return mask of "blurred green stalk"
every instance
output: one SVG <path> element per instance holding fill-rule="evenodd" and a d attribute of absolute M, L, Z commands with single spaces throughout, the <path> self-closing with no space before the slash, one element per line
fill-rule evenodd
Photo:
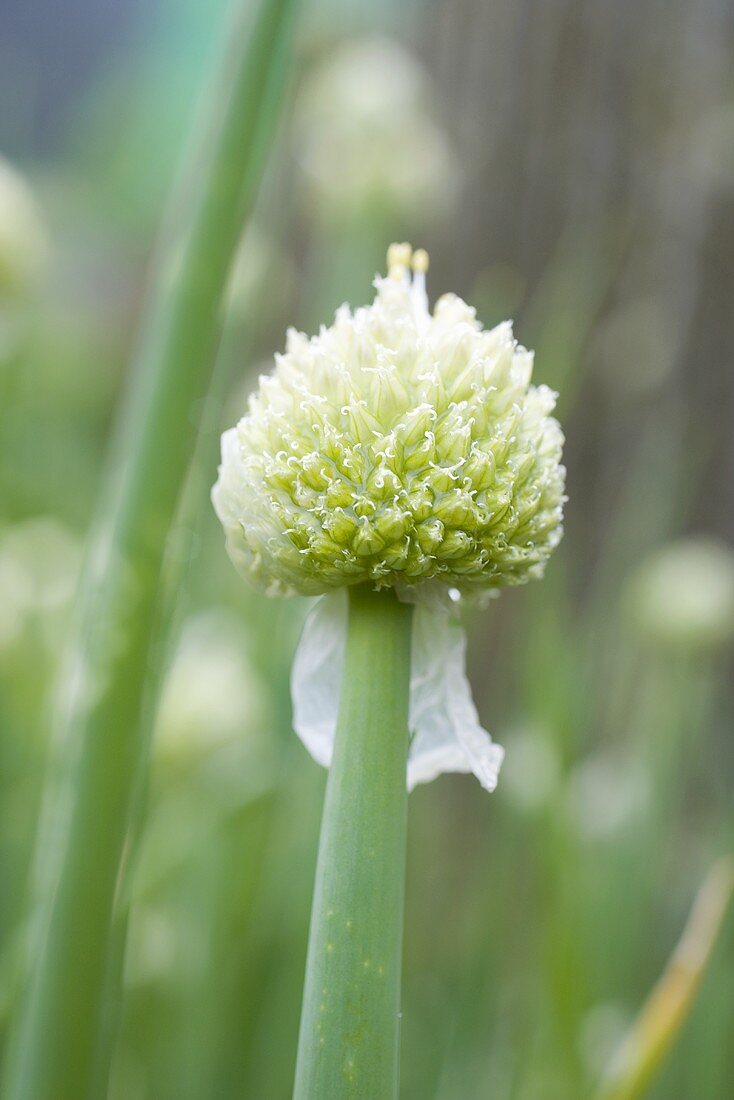
<path fill-rule="evenodd" d="M 227 27 L 226 49 L 192 154 L 185 165 L 160 254 L 153 298 L 143 327 L 131 399 L 120 426 L 84 582 L 80 627 L 67 682 L 69 698 L 63 721 L 61 750 L 69 784 L 51 804 L 63 802 L 64 815 L 42 831 L 40 847 L 48 872 L 40 881 L 41 899 L 30 986 L 15 1053 L 8 1097 L 17 1100 L 96 1100 L 105 1093 L 110 1005 L 116 1002 L 111 928 L 130 840 L 130 820 L 145 776 L 148 719 L 155 695 L 150 654 L 157 627 L 159 595 L 165 545 L 193 450 L 215 356 L 222 298 L 233 254 L 275 133 L 278 107 L 288 71 L 294 0 L 262 0 L 255 13 L 245 1 L 235 4 L 235 23 Z"/>
<path fill-rule="evenodd" d="M 646 1095 L 663 1063 L 675 1044 L 690 1012 L 734 894 L 734 858 L 724 856 L 715 864 L 700 889 L 684 932 L 665 970 L 617 1052 L 597 1096 L 597 1100 L 639 1100 Z"/>
<path fill-rule="evenodd" d="M 314 893 L 294 1093 L 294 1100 L 393 1100 L 397 1097 L 400 981 L 404 890 L 407 795 L 408 713 L 412 608 L 400 602 L 392 591 L 374 592 L 364 585 L 349 590 L 349 626 L 334 753 L 327 785 Z"/>

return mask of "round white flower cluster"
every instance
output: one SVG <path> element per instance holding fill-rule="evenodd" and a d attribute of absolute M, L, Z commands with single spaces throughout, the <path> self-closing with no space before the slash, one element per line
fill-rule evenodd
<path fill-rule="evenodd" d="M 556 396 L 546 387 L 531 385 L 532 355 L 514 341 L 510 322 L 485 332 L 471 307 L 454 295 L 444 295 L 429 313 L 424 286 L 428 255 L 402 244 L 389 249 L 389 276 L 377 279 L 375 303 L 354 312 L 342 306 L 333 325 L 311 338 L 290 330 L 285 354 L 277 356 L 274 373 L 261 377 L 246 416 L 222 439 L 222 463 L 213 498 L 235 564 L 250 581 L 271 595 L 317 594 L 364 581 L 420 597 L 437 583 L 469 595 L 537 578 L 561 537 L 565 471 L 561 463 L 562 431 L 551 414 Z"/>

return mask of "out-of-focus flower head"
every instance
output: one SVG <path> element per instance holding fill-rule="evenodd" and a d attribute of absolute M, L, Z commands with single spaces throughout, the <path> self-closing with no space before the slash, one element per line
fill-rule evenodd
<path fill-rule="evenodd" d="M 173 762 L 200 761 L 212 752 L 234 741 L 254 741 L 262 725 L 266 709 L 262 685 L 248 657 L 246 636 L 237 617 L 224 610 L 216 609 L 197 613 L 186 622 L 164 686 L 156 725 L 155 744 L 158 758 Z"/>
<path fill-rule="evenodd" d="M 568 775 L 566 796 L 569 820 L 581 837 L 588 841 L 606 841 L 623 831 L 638 828 L 649 808 L 651 786 L 648 772 L 638 763 L 630 759 L 620 760 L 607 755 L 597 754 L 579 762 Z"/>
<path fill-rule="evenodd" d="M 233 561 L 250 581 L 270 595 L 317 594 L 360 582 L 395 588 L 412 598 L 431 598 L 437 589 L 477 595 L 538 577 L 561 537 L 564 482 L 561 429 L 553 417 L 554 395 L 547 387 L 531 385 L 533 355 L 515 342 L 509 322 L 485 332 L 470 306 L 454 295 L 444 295 L 430 313 L 425 292 L 426 253 L 402 245 L 390 247 L 388 277 L 377 279 L 375 303 L 354 312 L 342 306 L 333 324 L 311 339 L 291 329 L 285 354 L 276 357 L 275 372 L 261 378 L 247 415 L 222 438 L 222 463 L 213 498 Z"/>
<path fill-rule="evenodd" d="M 43 271 L 47 252 L 47 243 L 41 215 L 35 198 L 24 178 L 5 160 L 0 157 L 0 304 L 6 300 L 22 297 L 35 287 Z"/>
<path fill-rule="evenodd" d="M 518 810 L 529 815 L 545 810 L 557 796 L 561 781 L 561 760 L 550 729 L 532 726 L 511 730 L 508 735 L 513 748 L 503 768 L 503 787 L 506 796 Z"/>
<path fill-rule="evenodd" d="M 313 199 L 331 215 L 383 208 L 410 217 L 431 217 L 445 213 L 458 189 L 456 159 L 445 133 L 430 113 L 430 79 L 419 63 L 395 41 L 377 35 L 344 42 L 311 74 L 300 94 L 295 120 L 299 151 Z"/>
<path fill-rule="evenodd" d="M 55 519 L 43 516 L 23 521 L 0 531 L 0 606 L 0 651 L 16 642 L 26 628 L 34 624 L 39 627 L 43 641 L 52 644 L 57 640 L 59 617 L 68 609 L 76 588 L 81 556 L 79 544 L 74 535 Z"/>
<path fill-rule="evenodd" d="M 660 646 L 693 652 L 717 647 L 734 639 L 734 550 L 722 542 L 701 536 L 682 539 L 664 546 L 643 563 L 628 584 L 626 599 L 630 611 L 643 635 Z"/>

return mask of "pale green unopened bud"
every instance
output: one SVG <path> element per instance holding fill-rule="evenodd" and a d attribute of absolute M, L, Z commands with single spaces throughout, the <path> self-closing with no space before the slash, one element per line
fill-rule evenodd
<path fill-rule="evenodd" d="M 353 312 L 342 306 L 333 324 L 311 339 L 292 331 L 271 375 L 262 377 L 247 414 L 222 440 L 222 463 L 212 499 L 226 532 L 229 554 L 247 578 L 271 595 L 316 594 L 363 581 L 419 597 L 437 583 L 469 595 L 518 584 L 539 576 L 561 536 L 565 469 L 561 466 L 562 432 L 552 415 L 554 396 L 546 387 L 531 385 L 532 355 L 514 341 L 509 322 L 485 332 L 470 307 L 453 295 L 444 296 L 430 314 L 424 290 L 425 253 L 415 253 L 411 281 L 409 246 L 393 246 L 389 254 L 389 276 L 378 280 L 375 303 Z"/>

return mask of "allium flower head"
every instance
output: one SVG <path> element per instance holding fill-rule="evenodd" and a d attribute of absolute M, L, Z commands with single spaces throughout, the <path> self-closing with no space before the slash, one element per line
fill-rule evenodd
<path fill-rule="evenodd" d="M 425 292 L 426 252 L 394 244 L 388 254 L 388 277 L 377 279 L 374 304 L 354 311 L 342 306 L 333 325 L 311 339 L 292 331 L 271 375 L 262 376 L 245 417 L 222 438 L 222 466 L 212 495 L 233 560 L 247 578 L 270 595 L 325 595 L 310 613 L 296 656 L 291 680 L 295 729 L 317 762 L 329 765 L 333 748 L 348 624 L 344 587 L 362 583 L 396 589 L 400 597 L 422 604 L 413 619 L 409 719 L 411 736 L 407 780 L 410 787 L 446 771 L 472 771 L 488 791 L 495 787 L 503 751 L 480 725 L 465 672 L 465 636 L 458 623 L 446 614 L 446 594 L 484 595 L 539 575 L 561 536 L 564 477 L 561 430 L 551 414 L 555 396 L 545 387 L 531 385 L 532 355 L 515 343 L 509 322 L 484 332 L 472 309 L 453 294 L 442 297 L 431 314 Z"/>
<path fill-rule="evenodd" d="M 354 311 L 341 306 L 332 325 L 311 339 L 292 330 L 271 375 L 261 377 L 245 418 L 223 436 L 220 474 L 212 496 L 234 561 L 248 579 L 270 595 L 317 594 L 360 582 L 393 587 L 412 598 L 430 595 L 438 585 L 470 596 L 538 577 L 561 535 L 564 476 L 561 428 L 551 415 L 555 396 L 547 387 L 531 385 L 532 354 L 517 344 L 508 321 L 485 332 L 471 307 L 453 294 L 443 295 L 430 313 L 425 292 L 426 252 L 395 244 L 388 253 L 389 276 L 377 279 L 374 304 Z"/>

